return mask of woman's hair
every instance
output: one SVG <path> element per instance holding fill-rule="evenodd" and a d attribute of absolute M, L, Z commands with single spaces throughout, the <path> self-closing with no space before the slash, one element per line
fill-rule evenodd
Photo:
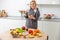
<path fill-rule="evenodd" d="M 34 2 L 36 6 L 36 1 L 32 1 L 29 3 Z"/>

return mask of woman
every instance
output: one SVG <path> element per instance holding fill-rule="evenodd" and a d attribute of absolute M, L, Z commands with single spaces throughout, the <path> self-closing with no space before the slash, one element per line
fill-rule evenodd
<path fill-rule="evenodd" d="M 24 13 L 24 15 L 26 19 L 26 24 L 27 28 L 30 28 L 37 29 L 37 22 L 40 15 L 40 13 L 37 7 L 36 6 L 36 1 L 31 1 L 30 4 L 30 8 L 28 12 Z"/>

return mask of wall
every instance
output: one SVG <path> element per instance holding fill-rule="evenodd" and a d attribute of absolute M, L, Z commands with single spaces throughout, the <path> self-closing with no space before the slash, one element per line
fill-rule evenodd
<path fill-rule="evenodd" d="M 60 0 L 34 0 L 38 3 L 36 4 L 53 4 L 51 3 L 56 4 L 60 4 Z M 28 4 L 29 3 L 30 3 L 31 0 L 26 0 Z"/>
<path fill-rule="evenodd" d="M 27 3 L 29 3 L 29 0 L 1 0 L 0 5 L 0 10 L 3 9 L 5 9 L 7 12 L 9 16 L 21 16 L 21 13 L 20 15 L 19 10 L 26 9 L 24 10 L 28 9 Z M 41 16 L 41 18 L 43 14 L 46 13 L 52 13 L 56 15 L 55 17 L 56 17 L 60 18 L 60 6 L 58 5 L 54 6 L 56 5 L 41 5 L 37 6 L 39 7 L 41 14 L 40 12 Z M 38 5 L 39 4 L 41 2 L 37 0 Z M 41 1 L 43 4 L 43 0 Z M 52 1 L 48 1 L 50 3 Z M 55 1 L 58 2 L 57 0 Z M 46 1 L 48 0 L 44 1 L 46 2 Z M 60 2 L 60 1 L 59 0 L 59 2 Z M 38 2 L 39 2 L 39 3 L 38 3 Z"/>
<path fill-rule="evenodd" d="M 50 4 L 53 3 L 57 3 L 58 4 L 59 3 L 60 5 L 60 0 L 36 0 L 38 4 L 48 4 L 46 3 Z"/>
<path fill-rule="evenodd" d="M 55 14 L 54 18 L 55 17 L 56 18 L 60 18 L 60 5 L 57 5 L 53 4 L 55 5 L 48 4 L 50 5 L 46 4 L 45 5 L 43 4 L 38 6 L 40 10 L 41 17 L 42 17 L 44 13 L 48 13 Z"/>
<path fill-rule="evenodd" d="M 3 9 L 5 9 L 7 12 L 9 16 L 20 16 L 19 10 L 23 9 L 27 9 L 26 2 L 26 0 L 1 0 L 1 4 L 0 2 L 1 6 L 0 4 L 0 10 Z"/>

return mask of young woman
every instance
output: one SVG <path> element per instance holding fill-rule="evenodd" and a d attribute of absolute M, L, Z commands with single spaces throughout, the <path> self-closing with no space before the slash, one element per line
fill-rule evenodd
<path fill-rule="evenodd" d="M 24 13 L 24 15 L 26 19 L 26 24 L 27 28 L 37 29 L 38 25 L 37 27 L 37 22 L 40 15 L 40 13 L 36 5 L 36 1 L 31 1 L 30 4 L 30 8 L 28 12 Z"/>

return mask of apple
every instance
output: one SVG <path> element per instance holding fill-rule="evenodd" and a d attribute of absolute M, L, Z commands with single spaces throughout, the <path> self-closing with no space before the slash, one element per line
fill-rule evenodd
<path fill-rule="evenodd" d="M 26 30 L 26 27 L 24 26 L 21 27 L 23 28 L 21 29 Z"/>
<path fill-rule="evenodd" d="M 33 30 L 29 29 L 31 30 L 28 30 L 29 35 L 30 34 L 33 34 Z"/>

